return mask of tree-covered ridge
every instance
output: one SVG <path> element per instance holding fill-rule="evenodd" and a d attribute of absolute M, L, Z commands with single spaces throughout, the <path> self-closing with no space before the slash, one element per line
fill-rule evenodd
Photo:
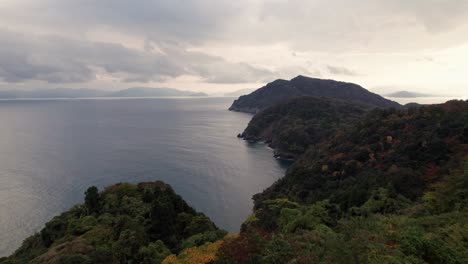
<path fill-rule="evenodd" d="M 262 208 L 254 213 L 244 225 L 244 231 L 236 238 L 226 240 L 219 249 L 217 263 L 345 263 L 373 263 L 377 264 L 386 263 L 453 263 L 462 264 L 468 262 L 468 212 L 466 204 L 468 203 L 468 160 L 462 168 L 454 168 L 452 174 L 446 176 L 444 180 L 434 185 L 416 202 L 401 200 L 383 189 L 376 191 L 370 199 L 361 206 L 353 208 L 358 214 L 340 212 L 328 199 L 310 204 L 298 204 L 285 199 L 266 200 Z M 264 231 L 273 224 L 275 227 L 271 231 Z"/>
<path fill-rule="evenodd" d="M 237 100 L 236 99 L 228 110 L 252 113 L 257 113 L 262 110 L 279 103 L 284 102 L 292 98 L 306 96 L 325 97 L 335 99 L 345 100 L 349 102 L 364 104 L 373 107 L 381 108 L 396 107 L 401 107 L 398 103 L 384 98 L 381 96 L 373 93 L 356 84 L 323 79 L 313 78 L 302 76 L 298 76 L 290 80 L 276 80 L 247 95 L 240 96 Z"/>
<path fill-rule="evenodd" d="M 328 199 L 346 209 L 363 204 L 376 189 L 383 187 L 413 200 L 419 197 L 426 187 L 448 173 L 455 163 L 462 159 L 467 150 L 468 136 L 468 101 L 450 101 L 444 104 L 402 110 L 390 109 L 372 111 L 353 126 L 339 131 L 327 140 L 308 150 L 288 171 L 285 177 L 261 194 L 254 197 L 257 203 L 263 200 L 280 197 L 286 197 L 294 201 L 310 203 L 324 199 Z"/>
<path fill-rule="evenodd" d="M 185 250 L 216 241 L 224 236 L 226 232 L 218 229 L 205 215 L 197 212 L 192 208 L 166 184 L 160 181 L 137 184 L 121 183 L 108 187 L 100 193 L 96 187 L 90 187 L 86 192 L 84 205 L 77 205 L 48 222 L 40 232 L 25 240 L 22 246 L 11 256 L 0 261 L 0 263 L 160 263 L 167 257 Z"/>
<path fill-rule="evenodd" d="M 243 133 L 239 136 L 246 140 L 253 141 L 266 141 L 275 151 L 275 156 L 288 159 L 295 159 L 307 150 L 310 146 L 318 143 L 324 140 L 331 135 L 338 129 L 344 129 L 344 127 L 358 120 L 370 109 L 364 105 L 348 103 L 344 101 L 321 97 L 297 97 L 289 100 L 283 103 L 279 103 L 260 112 L 254 116 Z"/>
<path fill-rule="evenodd" d="M 353 126 L 337 132 L 334 136 L 308 151 L 290 168 L 285 177 L 261 194 L 255 196 L 255 211 L 243 225 L 240 237 L 224 242 L 219 251 L 219 263 L 468 263 L 468 101 L 451 101 L 444 104 L 404 110 L 375 110 Z"/>

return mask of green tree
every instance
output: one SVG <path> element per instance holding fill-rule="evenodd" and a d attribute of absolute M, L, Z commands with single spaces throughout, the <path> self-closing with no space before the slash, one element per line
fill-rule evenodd
<path fill-rule="evenodd" d="M 94 186 L 92 186 L 88 188 L 85 193 L 85 205 L 88 209 L 90 213 L 93 213 L 98 211 L 99 207 L 99 195 L 98 188 Z"/>
<path fill-rule="evenodd" d="M 140 263 L 145 264 L 157 264 L 162 262 L 167 256 L 171 254 L 171 252 L 165 245 L 161 240 L 157 240 L 156 242 L 152 243 L 145 247 L 142 247 L 139 251 L 138 255 Z"/>

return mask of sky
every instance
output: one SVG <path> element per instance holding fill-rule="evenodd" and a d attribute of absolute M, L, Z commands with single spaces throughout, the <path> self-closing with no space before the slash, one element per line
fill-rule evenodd
<path fill-rule="evenodd" d="M 468 97 L 468 0 L 362 0 L 358 1 L 340 0 L 158 0 L 1 0 L 0 8 L 0 89 L 91 88 L 114 90 L 137 86 L 154 87 L 168 87 L 212 93 L 228 92 L 245 88 L 257 88 L 278 78 L 290 79 L 298 75 L 354 82 L 374 92 L 383 94 L 403 90 L 442 96 Z"/>

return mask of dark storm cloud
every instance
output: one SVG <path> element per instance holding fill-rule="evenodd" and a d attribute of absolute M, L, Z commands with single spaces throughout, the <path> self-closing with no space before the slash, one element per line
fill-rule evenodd
<path fill-rule="evenodd" d="M 203 43 L 213 41 L 226 41 L 226 45 L 233 43 L 246 43 L 263 44 L 270 43 L 287 43 L 302 50 L 324 50 L 366 48 L 365 50 L 416 49 L 423 44 L 427 46 L 452 44 L 467 39 L 462 36 L 449 36 L 441 43 L 429 42 L 430 37 L 425 34 L 445 34 L 467 24 L 468 8 L 468 0 L 384 0 L 380 1 L 370 0 L 353 1 L 333 0 L 243 0 L 232 1 L 222 0 L 217 1 L 207 0 L 83 0 L 79 1 L 61 0 L 45 0 L 33 2 L 22 0 L 5 0 L 19 3 L 10 9 L 6 8 L 0 9 L 0 15 L 13 20 L 17 19 L 28 23 L 61 30 L 72 29 L 78 32 L 84 32 L 95 27 L 103 27 L 112 30 L 156 39 L 160 41 L 174 41 L 186 43 Z"/>
<path fill-rule="evenodd" d="M 101 0 L 97 1 L 93 0 L 72 1 L 68 0 L 43 0 L 35 2 L 20 0 L 15 0 L 23 4 L 17 4 L 13 11 L 5 9 L 0 12 L 1 16 L 15 16 L 51 28 L 70 28 L 79 32 L 86 31 L 95 27 L 104 27 L 111 31 L 117 31 L 154 38 L 159 40 L 170 41 L 197 42 L 215 39 L 223 30 L 227 24 L 250 5 L 242 1 L 181 0 Z"/>
<path fill-rule="evenodd" d="M 72 54 L 68 53 L 74 51 L 68 47 L 67 52 L 62 53 L 58 50 L 63 49 L 62 42 L 57 39 L 50 39 L 48 42 L 41 39 L 32 38 L 28 39 L 23 35 L 6 31 L 0 31 L 0 38 L 3 42 L 0 46 L 0 78 L 7 82 L 21 82 L 27 80 L 45 80 L 52 83 L 73 82 L 84 82 L 93 78 L 93 73 L 91 69 Z"/>
<path fill-rule="evenodd" d="M 86 41 L 79 41 L 53 36 L 29 36 L 2 30 L 0 34 L 0 39 L 4 40 L 0 48 L 0 78 L 7 82 L 19 82 L 31 80 L 39 80 L 53 83 L 84 82 L 94 80 L 99 72 L 107 73 L 125 82 L 140 82 L 159 81 L 180 76 L 185 74 L 199 76 L 208 82 L 219 83 L 237 83 L 257 81 L 272 77 L 274 73 L 268 70 L 252 66 L 245 63 L 230 63 L 219 57 L 209 55 L 199 52 L 189 51 L 183 46 L 176 43 L 153 43 L 148 40 L 146 51 L 130 49 L 118 44 Z M 153 52 L 152 46 L 157 46 L 159 52 Z"/>

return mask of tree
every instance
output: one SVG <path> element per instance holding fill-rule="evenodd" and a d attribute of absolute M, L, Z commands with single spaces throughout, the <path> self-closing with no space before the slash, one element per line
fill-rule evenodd
<path fill-rule="evenodd" d="M 167 256 L 172 255 L 170 251 L 161 240 L 157 240 L 156 242 L 152 243 L 145 247 L 140 248 L 138 255 L 139 257 L 139 261 L 143 264 L 152 264 L 161 263 Z"/>
<path fill-rule="evenodd" d="M 98 188 L 94 186 L 92 186 L 88 188 L 85 193 L 85 205 L 88 209 L 90 213 L 93 213 L 98 211 L 99 207 L 99 195 Z"/>

